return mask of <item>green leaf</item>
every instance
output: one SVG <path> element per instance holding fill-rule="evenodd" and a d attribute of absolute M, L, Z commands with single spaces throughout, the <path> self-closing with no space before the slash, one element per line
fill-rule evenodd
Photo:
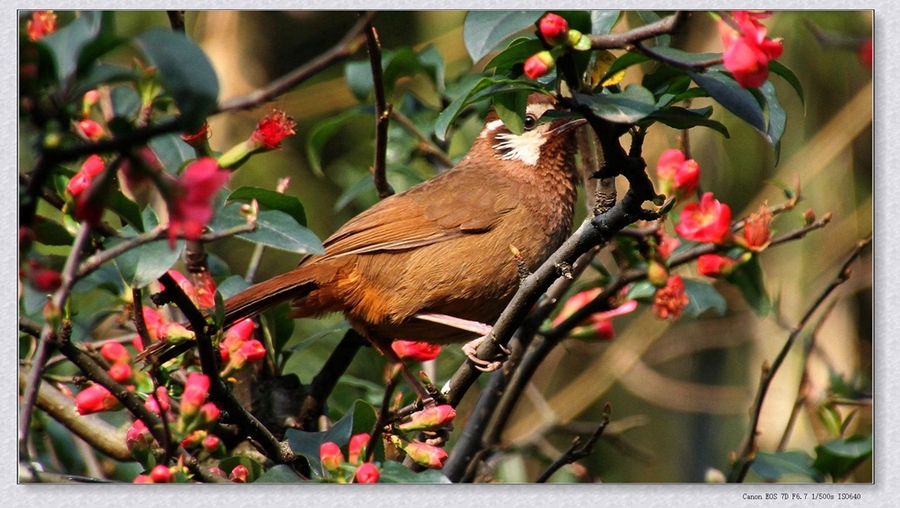
<path fill-rule="evenodd" d="M 802 85 L 799 79 L 793 71 L 778 60 L 770 60 L 768 66 L 769 71 L 780 76 L 790 84 L 798 95 L 803 105 L 805 106 L 805 98 Z"/>
<path fill-rule="evenodd" d="M 799 451 L 778 452 L 772 453 L 759 451 L 751 465 L 751 469 L 765 480 L 770 481 L 777 481 L 787 476 L 801 476 L 819 482 L 824 480 L 821 473 L 812 467 L 812 459 L 805 452 Z"/>
<path fill-rule="evenodd" d="M 691 279 L 683 279 L 685 292 L 688 296 L 689 300 L 688 304 L 684 309 L 687 314 L 693 318 L 697 318 L 710 309 L 715 309 L 720 316 L 724 315 L 727 309 L 727 303 L 724 297 L 711 285 L 705 282 Z"/>
<path fill-rule="evenodd" d="M 181 139 L 180 135 L 174 134 L 165 134 L 167 135 L 157 136 L 150 140 L 148 144 L 160 160 L 166 170 L 174 174 L 183 164 L 189 160 L 196 158 L 196 154 L 193 148 Z"/>
<path fill-rule="evenodd" d="M 218 467 L 224 471 L 226 475 L 229 475 L 234 468 L 239 465 L 245 466 L 248 470 L 249 474 L 248 473 L 247 483 L 252 483 L 262 476 L 263 472 L 262 465 L 246 456 L 232 456 L 224 459 L 219 463 Z"/>
<path fill-rule="evenodd" d="M 339 212 L 360 196 L 375 189 L 373 177 L 371 173 L 367 173 L 363 178 L 346 189 L 344 191 L 337 199 L 334 206 L 334 211 Z"/>
<path fill-rule="evenodd" d="M 153 28 L 141 34 L 134 39 L 136 44 L 158 69 L 165 89 L 174 100 L 181 114 L 180 119 L 184 130 L 193 132 L 199 128 L 216 108 L 219 86 L 213 67 L 200 47 L 181 32 Z"/>
<path fill-rule="evenodd" d="M 493 102 L 496 112 L 507 128 L 514 134 L 522 134 L 524 131 L 524 119 L 528 94 L 524 92 L 515 92 L 517 93 L 503 94 L 495 96 Z"/>
<path fill-rule="evenodd" d="M 473 103 L 490 98 L 502 93 L 521 91 L 532 92 L 541 90 L 540 86 L 532 82 L 499 78 L 484 77 L 471 84 L 471 88 L 465 91 L 445 109 L 440 114 L 435 124 L 435 134 L 439 139 L 444 140 L 450 126 L 463 109 Z"/>
<path fill-rule="evenodd" d="M 122 193 L 118 191 L 111 191 L 108 204 L 108 208 L 115 213 L 138 231 L 142 232 L 146 231 L 145 226 L 146 219 L 142 217 L 140 208 L 135 202 L 128 198 Z"/>
<path fill-rule="evenodd" d="M 662 19 L 656 12 L 647 10 L 640 10 L 636 12 L 645 24 L 650 24 L 661 20 Z M 670 35 L 665 34 L 654 37 L 654 46 L 660 47 L 670 46 Z"/>
<path fill-rule="evenodd" d="M 493 10 L 474 10 L 468 12 L 464 21 L 463 34 L 465 46 L 473 62 L 477 62 L 489 53 L 504 40 L 516 33 L 532 26 L 542 15 L 544 11 L 515 11 Z"/>
<path fill-rule="evenodd" d="M 140 98 L 134 88 L 125 85 L 113 88 L 111 94 L 111 99 L 114 114 L 118 117 L 129 118 L 134 116 L 140 106 Z"/>
<path fill-rule="evenodd" d="M 495 74 L 505 75 L 509 73 L 516 64 L 521 64 L 532 55 L 544 49 L 543 42 L 536 38 L 532 37 L 520 37 L 511 41 L 507 48 L 497 54 L 484 67 L 485 70 L 496 68 Z"/>
<path fill-rule="evenodd" d="M 63 225 L 56 221 L 39 215 L 34 216 L 34 224 L 35 240 L 39 243 L 46 245 L 57 246 L 73 245 L 74 237 Z"/>
<path fill-rule="evenodd" d="M 645 302 L 652 301 L 657 290 L 656 286 L 645 280 L 643 281 L 635 282 L 628 291 L 627 294 L 626 299 L 632 299 Z"/>
<path fill-rule="evenodd" d="M 257 479 L 255 483 L 303 483 L 307 481 L 303 479 L 295 473 L 291 467 L 283 464 L 278 464 L 266 471 Z"/>
<path fill-rule="evenodd" d="M 305 227 L 307 224 L 307 219 L 305 214 L 305 210 L 300 200 L 294 196 L 287 195 L 268 189 L 257 187 L 244 186 L 234 191 L 228 196 L 227 201 L 239 200 L 243 200 L 248 202 L 255 199 L 263 208 L 274 210 L 279 210 L 289 215 L 296 220 L 297 223 Z"/>
<path fill-rule="evenodd" d="M 687 72 L 687 73 L 699 87 L 706 91 L 709 95 L 727 109 L 756 129 L 764 135 L 767 135 L 767 126 L 760 104 L 749 91 L 743 88 L 731 77 L 717 70 L 711 70 L 704 73 Z"/>
<path fill-rule="evenodd" d="M 652 93 L 642 86 L 633 84 L 628 86 L 620 93 L 608 93 L 593 95 L 576 94 L 576 100 L 580 103 L 588 105 L 594 114 L 612 122 L 623 123 L 634 123 L 646 117 L 654 111 L 656 101 Z"/>
<path fill-rule="evenodd" d="M 184 240 L 177 241 L 175 249 L 170 249 L 167 240 L 163 239 L 145 244 L 140 247 L 128 251 L 116 257 L 115 262 L 124 281 L 132 287 L 141 288 L 155 281 L 177 262 L 184 247 Z M 134 228 L 130 226 L 120 229 L 121 238 L 108 238 L 107 243 L 112 247 L 138 235 Z M 158 219 L 152 209 L 146 208 L 142 215 L 145 230 L 149 231 L 158 226 Z"/>
<path fill-rule="evenodd" d="M 218 284 L 218 290 L 222 295 L 226 299 L 250 287 L 250 284 L 242 277 L 238 275 L 232 275 Z"/>
<path fill-rule="evenodd" d="M 427 469 L 421 472 L 415 472 L 400 463 L 393 461 L 387 461 L 381 466 L 379 482 L 382 483 L 439 483 L 448 484 L 452 482 L 439 471 L 431 469 Z"/>
<path fill-rule="evenodd" d="M 759 316 L 764 316 L 771 310 L 771 303 L 765 288 L 762 269 L 759 263 L 758 256 L 754 255 L 748 261 L 737 266 L 726 278 L 727 281 L 737 286 L 747 302 Z"/>
<path fill-rule="evenodd" d="M 715 120 L 708 118 L 708 115 L 702 114 L 695 110 L 672 106 L 672 107 L 656 110 L 641 122 L 654 121 L 662 123 L 670 127 L 681 130 L 688 129 L 698 126 L 708 127 L 720 133 L 727 138 L 729 138 L 729 133 L 726 127 L 721 123 Z"/>
<path fill-rule="evenodd" d="M 439 94 L 445 91 L 445 67 L 443 57 L 435 45 L 429 44 L 418 53 L 419 60 L 421 64 L 431 77 Z"/>
<path fill-rule="evenodd" d="M 293 453 L 303 456 L 309 463 L 311 468 L 320 474 L 324 474 L 319 458 L 319 450 L 321 445 L 326 442 L 332 442 L 343 448 L 346 456 L 346 447 L 351 436 L 360 433 L 370 433 L 376 421 L 375 409 L 365 401 L 357 400 L 353 406 L 353 410 L 345 415 L 326 432 L 308 432 L 289 428 L 284 434 Z M 379 461 L 379 453 L 383 459 L 383 446 L 376 442 L 375 458 Z"/>
<path fill-rule="evenodd" d="M 56 63 L 57 77 L 60 84 L 65 86 L 77 69 L 79 56 L 83 48 L 99 35 L 103 18 L 102 12 L 96 11 L 82 11 L 76 19 L 56 32 L 40 39 L 37 44 L 50 50 Z"/>
<path fill-rule="evenodd" d="M 785 129 L 787 118 L 786 113 L 779 103 L 774 85 L 768 79 L 758 90 L 762 95 L 766 102 L 766 110 L 768 114 L 768 124 L 765 138 L 774 146 L 779 146 L 780 141 Z M 777 166 L 777 158 L 775 163 Z"/>
<path fill-rule="evenodd" d="M 830 475 L 833 479 L 842 479 L 872 454 L 873 447 L 871 434 L 867 437 L 855 436 L 847 439 L 841 438 L 820 445 L 815 448 L 816 456 L 812 466 L 816 469 Z"/>
<path fill-rule="evenodd" d="M 347 120 L 356 117 L 366 115 L 372 115 L 374 110 L 370 107 L 357 107 L 345 111 L 337 115 L 329 117 L 315 125 L 311 130 L 306 141 L 306 150 L 307 160 L 313 172 L 319 177 L 323 177 L 324 173 L 322 167 L 322 153 L 327 142 Z"/>
<path fill-rule="evenodd" d="M 236 237 L 255 243 L 261 244 L 278 249 L 300 254 L 319 254 L 324 253 L 324 248 L 317 236 L 305 227 L 300 225 L 292 216 L 278 210 L 264 210 L 259 212 L 257 220 L 257 230 L 250 233 L 241 233 Z M 227 205 L 216 214 L 209 226 L 213 232 L 220 232 L 246 223 L 246 219 L 240 214 L 241 203 L 232 202 Z"/>
<path fill-rule="evenodd" d="M 591 28 L 591 34 L 601 35 L 608 34 L 615 25 L 618 20 L 621 12 L 617 10 L 590 10 Z"/>
<path fill-rule="evenodd" d="M 96 88 L 102 84 L 111 84 L 126 81 L 134 81 L 138 76 L 131 70 L 117 65 L 105 64 L 96 64 L 81 78 L 71 92 L 72 97 L 81 97 L 87 92 Z"/>
<path fill-rule="evenodd" d="M 656 52 L 666 57 L 683 62 L 692 64 L 721 59 L 723 54 L 719 53 L 691 53 L 676 48 L 668 47 L 660 47 L 655 49 Z"/>
<path fill-rule="evenodd" d="M 619 72 L 626 69 L 631 66 L 644 62 L 649 61 L 650 57 L 640 53 L 626 53 L 616 59 L 610 67 L 604 74 L 598 82 L 602 83 L 609 78 Z"/>
<path fill-rule="evenodd" d="M 361 60 L 348 62 L 344 67 L 344 76 L 345 82 L 353 95 L 361 102 L 366 101 L 372 92 L 373 86 L 373 81 L 371 71 L 371 63 L 367 60 Z"/>

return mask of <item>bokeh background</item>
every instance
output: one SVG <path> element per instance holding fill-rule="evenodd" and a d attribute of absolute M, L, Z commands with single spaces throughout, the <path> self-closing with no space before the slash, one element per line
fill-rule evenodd
<path fill-rule="evenodd" d="M 573 436 L 591 433 L 606 402 L 613 407 L 613 422 L 591 456 L 553 478 L 560 481 L 653 482 L 703 482 L 709 468 L 727 470 L 730 451 L 738 450 L 747 432 L 747 417 L 763 362 L 775 358 L 793 325 L 834 276 L 855 243 L 873 230 L 872 73 L 851 49 L 828 47 L 815 37 L 811 24 L 825 31 L 866 38 L 872 35 L 871 11 L 778 11 L 766 22 L 771 37 L 784 37 L 784 54 L 779 60 L 800 76 L 806 103 L 778 76 L 771 77 L 788 118 L 777 166 L 773 149 L 751 128 L 717 105 L 714 117 L 728 126 L 730 140 L 710 130 L 696 129 L 690 135 L 692 155 L 702 167 L 702 186 L 730 205 L 737 217 L 753 211 L 766 199 L 773 206 L 786 200 L 776 181 L 791 185 L 798 177 L 805 197 L 796 210 L 775 219 L 776 234 L 800 227 L 802 210 L 833 214 L 831 225 L 800 240 L 765 251 L 761 259 L 767 288 L 778 308 L 763 319 L 750 310 L 736 290 L 724 282 L 715 285 L 728 301 L 727 315 L 660 322 L 646 306 L 614 323 L 619 336 L 609 343 L 564 341 L 540 368 L 512 418 L 503 440 L 511 451 L 495 464 L 497 478 L 512 482 L 530 480 L 571 443 Z M 375 120 L 363 117 L 344 124 L 324 147 L 321 176 L 313 172 L 306 155 L 308 134 L 317 124 L 360 104 L 345 84 L 342 64 L 338 64 L 264 107 L 251 111 L 218 115 L 211 120 L 213 149 L 223 151 L 246 138 L 270 107 L 284 110 L 298 122 L 297 135 L 285 141 L 281 151 L 252 158 L 234 177 L 231 188 L 247 185 L 274 188 L 279 178 L 292 177 L 288 193 L 298 196 L 306 207 L 310 228 L 322 238 L 377 200 L 373 189 L 356 195 L 348 191 L 365 178 L 371 163 Z M 208 53 L 221 83 L 220 101 L 244 95 L 317 56 L 338 41 L 357 18 L 355 12 L 243 12 L 222 10 L 186 13 L 187 31 Z M 872 258 L 866 254 L 854 267 L 853 277 L 835 293 L 833 307 L 817 333 L 809 362 L 809 401 L 786 447 L 810 452 L 826 435 L 816 415 L 817 404 L 827 399 L 835 374 L 872 394 Z M 463 44 L 464 11 L 380 12 L 374 22 L 385 50 L 434 45 L 443 56 L 448 80 L 479 70 L 484 61 L 472 63 Z M 797 396 L 810 334 L 805 332 L 775 379 L 762 412 L 760 446 L 764 451 L 776 448 Z M 340 318 L 298 321 L 291 344 L 297 351 L 285 368 L 308 383 L 342 335 L 329 331 Z M 357 397 L 379 400 L 383 361 L 372 351 L 362 351 L 334 395 L 330 406 L 335 415 L 341 415 Z M 671 45 L 693 52 L 722 52 L 714 18 L 697 11 Z M 131 35 L 151 26 L 169 27 L 165 12 L 118 12 L 117 30 Z M 678 146 L 680 132 L 660 125 L 652 127 L 643 151 L 651 169 L 662 150 Z M 253 246 L 234 239 L 211 249 L 238 274 L 242 272 Z M 269 249 L 257 278 L 268 278 L 292 268 L 300 258 Z M 387 177 L 399 191 L 434 173 L 431 167 L 418 165 L 408 172 L 391 171 Z M 858 410 L 848 434 L 871 434 L 871 404 L 840 409 L 843 413 Z M 443 383 L 463 359 L 455 348 L 448 348 L 436 364 L 436 379 Z M 461 156 L 479 125 L 475 119 L 461 129 L 448 150 L 453 158 Z M 425 101 L 435 101 L 414 78 L 398 86 Z M 866 462 L 850 480 L 871 482 L 873 465 Z M 641 23 L 631 12 L 621 17 L 616 31 Z M 474 389 L 459 408 L 463 416 L 476 398 Z M 631 68 L 625 82 L 640 81 L 642 68 Z M 687 267 L 682 275 L 701 277 Z M 366 60 L 364 48 L 354 59 Z"/>

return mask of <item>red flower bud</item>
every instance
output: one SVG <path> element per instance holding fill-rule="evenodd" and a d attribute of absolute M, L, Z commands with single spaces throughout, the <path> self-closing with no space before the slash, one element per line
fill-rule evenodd
<path fill-rule="evenodd" d="M 76 412 L 81 415 L 85 415 L 98 412 L 113 410 L 120 408 L 119 401 L 104 387 L 98 384 L 94 384 L 79 392 L 75 397 Z"/>
<path fill-rule="evenodd" d="M 219 409 L 215 404 L 211 402 L 207 402 L 201 406 L 200 411 L 200 420 L 204 427 L 208 427 L 212 425 L 219 417 L 221 413 Z"/>
<path fill-rule="evenodd" d="M 549 51 L 542 51 L 528 58 L 524 64 L 523 73 L 530 79 L 535 79 L 547 73 L 555 64 L 553 57 Z"/>
<path fill-rule="evenodd" d="M 351 436 L 348 447 L 348 461 L 351 463 L 356 464 L 366 459 L 366 449 L 369 439 L 369 433 L 360 433 L 355 435 Z"/>
<path fill-rule="evenodd" d="M 716 278 L 726 276 L 732 272 L 737 263 L 737 261 L 729 257 L 715 254 L 705 254 L 698 257 L 697 262 L 697 268 L 699 273 L 703 275 Z"/>
<path fill-rule="evenodd" d="M 182 396 L 181 403 L 181 411 L 183 416 L 193 415 L 198 411 L 205 400 L 209 390 L 210 382 L 208 376 L 195 372 L 188 375 Z"/>
<path fill-rule="evenodd" d="M 30 272 L 29 278 L 33 286 L 38 290 L 44 292 L 52 292 L 58 289 L 61 285 L 61 275 L 58 271 L 47 268 L 35 263 Z"/>
<path fill-rule="evenodd" d="M 98 103 L 100 98 L 100 94 L 98 90 L 90 90 L 84 94 L 83 100 L 83 104 L 85 108 L 89 108 Z"/>
<path fill-rule="evenodd" d="M 647 264 L 647 278 L 654 286 L 661 287 L 665 286 L 669 277 L 669 273 L 664 265 L 652 258 Z"/>
<path fill-rule="evenodd" d="M 70 179 L 66 187 L 66 191 L 73 196 L 77 197 L 89 187 L 91 182 L 91 178 L 86 172 L 78 172 Z"/>
<path fill-rule="evenodd" d="M 193 340 L 195 336 L 194 332 L 188 329 L 179 323 L 164 323 L 157 328 L 157 335 L 159 339 L 174 343 L 179 343 L 186 340 Z"/>
<path fill-rule="evenodd" d="M 136 476 L 132 483 L 135 484 L 150 484 L 154 483 L 150 476 L 145 474 L 141 474 L 137 476 Z"/>
<path fill-rule="evenodd" d="M 230 480 L 236 483 L 246 483 L 249 477 L 249 471 L 246 466 L 239 464 L 234 467 L 231 472 L 229 476 Z"/>
<path fill-rule="evenodd" d="M 325 442 L 320 445 L 320 460 L 322 465 L 325 470 L 333 472 L 339 469 L 340 465 L 345 461 L 341 450 L 339 446 L 333 442 Z"/>
<path fill-rule="evenodd" d="M 170 407 L 170 401 L 167 390 L 165 386 L 156 387 L 155 396 L 149 395 L 144 405 L 151 411 L 159 415 L 160 415 L 164 412 L 168 412 Z M 157 399 L 159 399 L 159 404 L 157 403 Z M 160 403 L 162 407 L 160 410 Z"/>
<path fill-rule="evenodd" d="M 150 477 L 153 481 L 153 483 L 168 483 L 173 480 L 173 476 L 169 468 L 162 464 L 158 464 L 151 470 Z"/>
<path fill-rule="evenodd" d="M 100 124 L 93 120 L 87 119 L 78 122 L 78 128 L 84 135 L 86 137 L 92 141 L 96 141 L 102 137 L 104 133 Z"/>
<path fill-rule="evenodd" d="M 391 345 L 393 351 L 403 360 L 407 359 L 420 362 L 432 360 L 437 357 L 441 350 L 441 346 L 424 342 L 409 341 L 403 340 L 394 340 Z"/>
<path fill-rule="evenodd" d="M 221 444 L 221 440 L 217 436 L 210 434 L 203 440 L 202 444 L 203 448 L 210 452 L 215 452 L 220 448 Z"/>
<path fill-rule="evenodd" d="M 127 363 L 131 361 L 131 357 L 125 346 L 118 342 L 112 341 L 103 344 L 100 349 L 100 353 L 105 359 L 111 363 Z"/>
<path fill-rule="evenodd" d="M 102 173 L 105 167 L 104 161 L 97 154 L 92 154 L 85 160 L 80 169 L 79 172 L 83 172 L 92 178 Z"/>
<path fill-rule="evenodd" d="M 401 447 L 407 454 L 409 458 L 418 464 L 427 467 L 435 469 L 441 469 L 445 460 L 447 459 L 448 455 L 444 449 L 429 444 L 418 442 L 410 442 Z M 391 437 L 396 439 L 396 436 Z"/>
<path fill-rule="evenodd" d="M 109 368 L 108 373 L 112 379 L 120 383 L 124 383 L 131 379 L 132 374 L 132 370 L 131 366 L 127 363 L 123 363 L 115 363 Z"/>
<path fill-rule="evenodd" d="M 144 451 L 148 450 L 153 438 L 143 421 L 138 419 L 132 425 L 126 433 L 126 445 L 128 449 L 134 453 L 137 451 Z"/>
<path fill-rule="evenodd" d="M 411 421 L 400 425 L 399 429 L 405 432 L 424 430 L 437 430 L 449 425 L 456 416 L 456 412 L 454 408 L 448 404 L 444 404 L 425 409 L 411 415 Z"/>
<path fill-rule="evenodd" d="M 291 117 L 287 116 L 283 111 L 272 109 L 269 115 L 259 121 L 255 130 L 248 141 L 257 149 L 270 150 L 280 148 L 280 143 L 284 138 L 295 134 L 294 128 L 296 124 Z"/>
<path fill-rule="evenodd" d="M 158 330 L 159 326 L 163 323 L 163 320 L 157 311 L 151 307 L 146 306 L 142 306 L 142 315 L 149 337 L 154 340 L 159 339 Z"/>
<path fill-rule="evenodd" d="M 702 195 L 700 203 L 689 203 L 681 212 L 681 221 L 675 228 L 676 232 L 685 239 L 697 242 L 708 242 L 720 244 L 730 239 L 731 235 L 730 227 L 731 211 L 729 207 L 715 199 L 710 191 Z"/>
<path fill-rule="evenodd" d="M 357 469 L 355 475 L 355 483 L 368 484 L 377 483 L 380 477 L 380 473 L 377 467 L 373 463 L 367 462 L 360 465 Z"/>
<path fill-rule="evenodd" d="M 661 155 L 657 164 L 657 173 L 661 187 L 661 192 L 667 196 L 673 194 L 680 200 L 687 199 L 692 194 L 699 184 L 699 165 L 692 159 L 686 160 L 682 151 L 674 149 L 667 149 Z"/>
<path fill-rule="evenodd" d="M 541 18 L 539 22 L 539 30 L 541 35 L 546 42 L 552 46 L 557 46 L 567 41 L 569 28 L 567 21 L 559 15 L 552 13 L 548 13 Z"/>
<path fill-rule="evenodd" d="M 666 286 L 657 290 L 654 298 L 653 308 L 659 318 L 663 319 L 670 318 L 674 321 L 678 319 L 683 308 L 688 304 L 689 300 L 687 295 L 684 290 L 684 285 L 682 279 L 679 275 L 672 275 L 669 278 Z"/>

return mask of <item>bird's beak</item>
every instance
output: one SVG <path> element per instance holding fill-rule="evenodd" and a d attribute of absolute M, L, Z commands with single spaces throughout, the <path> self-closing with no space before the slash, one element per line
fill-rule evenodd
<path fill-rule="evenodd" d="M 575 119 L 561 119 L 551 123 L 551 128 L 544 133 L 544 137 L 556 137 L 573 128 L 578 127 L 587 123 L 587 120 L 583 118 L 579 118 Z"/>

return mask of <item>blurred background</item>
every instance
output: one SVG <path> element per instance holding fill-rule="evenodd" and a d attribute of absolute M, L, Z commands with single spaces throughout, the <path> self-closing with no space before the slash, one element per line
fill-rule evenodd
<path fill-rule="evenodd" d="M 788 119 L 777 165 L 772 147 L 751 128 L 717 105 L 713 116 L 729 127 L 730 140 L 708 129 L 694 129 L 689 136 L 692 156 L 701 166 L 702 186 L 730 205 L 736 218 L 754 211 L 765 201 L 774 206 L 786 200 L 776 181 L 791 186 L 798 178 L 804 198 L 794 211 L 778 216 L 773 225 L 777 235 L 801 227 L 803 210 L 833 214 L 831 225 L 800 240 L 767 250 L 761 258 L 767 288 L 777 308 L 765 318 L 758 317 L 729 283 L 715 284 L 728 301 L 728 314 L 671 322 L 658 320 L 646 305 L 615 322 L 618 337 L 608 342 L 564 341 L 539 369 L 503 436 L 510 452 L 496 463 L 498 478 L 508 482 L 529 481 L 568 446 L 574 436 L 593 432 L 605 402 L 612 405 L 612 422 L 592 455 L 553 477 L 559 481 L 651 482 L 703 482 L 709 468 L 728 471 L 730 451 L 738 451 L 747 433 L 748 414 L 763 363 L 775 358 L 793 326 L 832 279 L 856 242 L 872 232 L 872 72 L 853 50 L 821 43 L 814 30 L 863 38 L 872 36 L 872 12 L 777 12 L 766 21 L 770 37 L 784 37 L 784 54 L 779 60 L 795 72 L 804 86 L 805 104 L 782 78 L 771 76 Z M 310 228 L 323 239 L 347 220 L 377 200 L 373 187 L 362 185 L 372 164 L 374 120 L 362 114 L 342 123 L 321 150 L 321 174 L 310 165 L 308 138 L 319 124 L 361 104 L 344 82 L 344 65 L 339 63 L 266 106 L 253 111 L 217 115 L 211 120 L 213 149 L 223 151 L 246 138 L 271 106 L 285 111 L 297 121 L 297 135 L 284 141 L 283 150 L 253 158 L 236 173 L 230 188 L 250 185 L 274 189 L 278 178 L 291 177 L 288 193 L 299 197 L 306 208 Z M 220 101 L 244 95 L 317 56 L 336 43 L 357 19 L 355 12 L 212 12 L 187 12 L 187 31 L 208 53 L 221 83 Z M 859 405 L 837 407 L 843 416 L 856 409 L 848 434 L 871 435 L 872 354 L 872 259 L 867 253 L 854 267 L 853 276 L 831 297 L 835 305 L 817 331 L 808 364 L 807 402 L 785 447 L 811 452 L 828 434 L 817 415 L 821 403 L 836 395 L 837 384 L 865 399 Z M 432 45 L 442 54 L 448 83 L 485 65 L 471 62 L 463 44 L 463 11 L 381 12 L 373 20 L 385 50 Z M 777 448 L 797 397 L 811 334 L 807 328 L 775 379 L 762 412 L 760 446 L 765 452 Z M 298 321 L 290 346 L 297 348 L 284 369 L 309 382 L 343 334 L 327 330 L 341 322 L 335 319 Z M 376 353 L 362 351 L 330 401 L 335 415 L 343 414 L 357 397 L 380 401 L 383 363 Z M 696 11 L 671 45 L 691 52 L 722 52 L 715 19 Z M 391 129 L 388 180 L 400 191 L 434 174 L 434 167 L 418 163 L 400 170 L 405 161 L 392 158 L 391 145 L 407 141 L 400 129 Z M 165 12 L 118 12 L 117 29 L 131 35 L 151 26 L 169 27 Z M 651 169 L 662 150 L 678 146 L 680 132 L 657 124 L 650 130 L 643 152 Z M 437 116 L 441 104 L 415 78 L 398 83 L 394 101 L 408 93 L 435 110 L 416 119 L 426 123 Z M 242 273 L 253 245 L 234 239 L 212 249 L 237 273 Z M 294 267 L 299 257 L 268 249 L 257 278 L 266 279 Z M 457 132 L 447 150 L 453 159 L 462 156 L 481 122 L 471 117 Z M 449 347 L 437 361 L 436 380 L 442 384 L 462 361 L 456 347 Z M 634 12 L 621 16 L 615 32 L 641 23 Z M 871 463 L 865 463 L 850 480 L 871 482 Z M 464 417 L 478 394 L 473 388 L 459 409 Z M 640 82 L 642 68 L 630 68 L 625 82 Z M 687 277 L 703 278 L 687 267 L 678 272 Z M 353 60 L 367 62 L 364 48 Z"/>

